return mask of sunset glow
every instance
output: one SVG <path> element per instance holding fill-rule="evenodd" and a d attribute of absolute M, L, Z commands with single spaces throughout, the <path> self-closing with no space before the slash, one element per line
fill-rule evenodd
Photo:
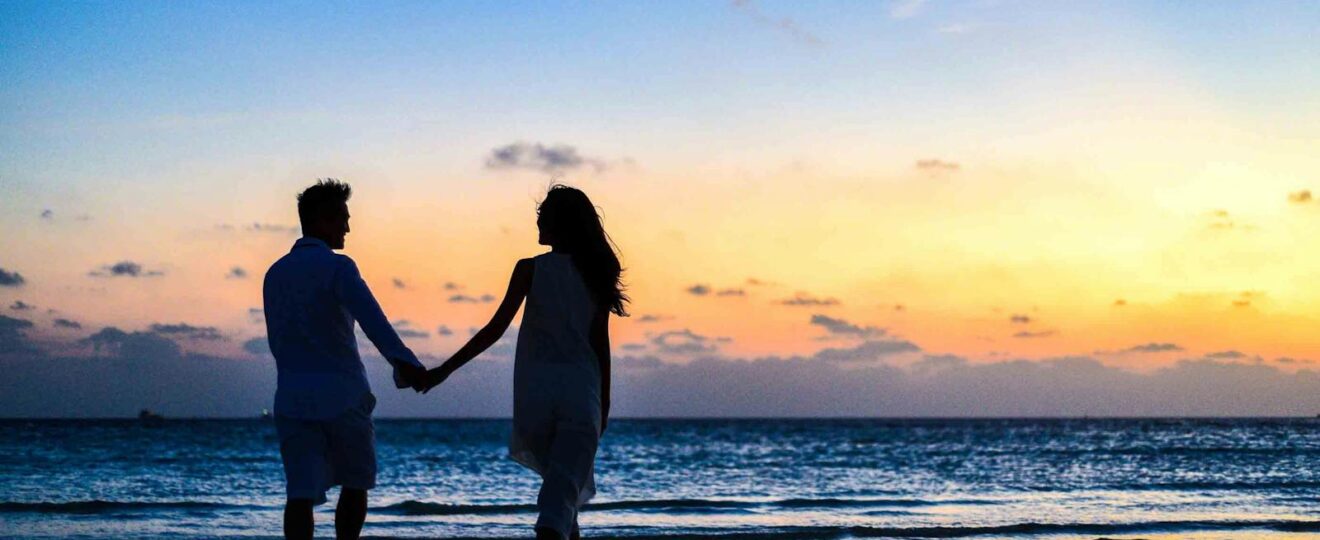
<path fill-rule="evenodd" d="M 0 288 L 3 315 L 33 322 L 21 339 L 53 355 L 94 356 L 86 338 L 107 327 L 146 332 L 154 323 L 214 327 L 222 338 L 181 340 L 183 350 L 244 362 L 260 358 L 244 345 L 265 335 L 260 309 L 262 274 L 298 237 L 294 195 L 319 177 L 339 177 L 355 187 L 347 247 L 388 314 L 415 331 L 404 340 L 436 366 L 492 314 L 516 260 L 538 254 L 534 207 L 552 181 L 579 186 L 593 198 L 623 256 L 633 316 L 611 325 L 616 355 L 683 364 L 699 359 L 801 358 L 874 341 L 915 345 L 880 359 L 898 367 L 949 354 L 973 363 L 1082 357 L 1144 374 L 1189 360 L 1268 366 L 1291 375 L 1320 361 L 1320 251 L 1314 249 L 1320 226 L 1320 50 L 1315 47 L 1320 6 L 1306 3 L 1175 4 L 1110 1 L 1089 5 L 970 1 L 839 4 L 760 2 L 509 6 L 492 3 L 398 3 L 387 9 L 298 10 L 257 4 L 96 5 L 9 3 L 0 10 L 0 269 L 22 280 Z"/>

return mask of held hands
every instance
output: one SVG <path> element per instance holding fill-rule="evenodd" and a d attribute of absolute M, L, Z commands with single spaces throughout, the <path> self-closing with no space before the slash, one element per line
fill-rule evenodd
<path fill-rule="evenodd" d="M 447 379 L 451 372 L 447 370 L 442 366 L 429 370 L 424 367 L 399 361 L 396 365 L 403 384 L 419 393 L 426 393 Z"/>
<path fill-rule="evenodd" d="M 444 365 L 427 371 L 423 374 L 419 385 L 413 388 L 420 393 L 425 394 L 446 380 L 451 372 L 445 370 Z"/>
<path fill-rule="evenodd" d="M 403 384 L 407 384 L 411 388 L 419 392 L 421 391 L 421 384 L 424 382 L 427 372 L 425 368 L 421 366 L 405 362 L 397 362 L 396 367 L 399 371 Z"/>

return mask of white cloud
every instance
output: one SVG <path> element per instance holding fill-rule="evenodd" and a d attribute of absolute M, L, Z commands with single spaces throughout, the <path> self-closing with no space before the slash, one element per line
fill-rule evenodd
<path fill-rule="evenodd" d="M 894 0 L 890 5 L 889 14 L 892 19 L 907 19 L 916 16 L 927 2 L 927 0 Z"/>

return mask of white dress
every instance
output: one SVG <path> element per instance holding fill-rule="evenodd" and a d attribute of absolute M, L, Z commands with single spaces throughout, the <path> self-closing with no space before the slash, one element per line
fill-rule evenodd
<path fill-rule="evenodd" d="M 532 284 L 527 296 L 515 354 L 513 428 L 509 448 L 511 458 L 540 474 L 544 480 L 538 500 L 538 525 L 554 528 L 567 536 L 576 525 L 577 509 L 595 494 L 594 459 L 599 439 L 601 422 L 600 375 L 597 357 L 589 341 L 591 323 L 598 309 L 569 255 L 551 252 L 535 257 Z"/>

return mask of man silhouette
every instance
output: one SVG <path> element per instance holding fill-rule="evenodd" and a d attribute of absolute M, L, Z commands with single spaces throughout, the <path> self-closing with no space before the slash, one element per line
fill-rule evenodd
<path fill-rule="evenodd" d="M 263 290 L 268 339 L 279 372 L 274 409 L 286 479 L 287 501 L 284 516 L 284 534 L 289 539 L 312 539 L 314 526 L 313 507 L 326 501 L 326 490 L 335 485 L 343 486 L 335 514 L 336 536 L 340 539 L 358 539 L 365 520 L 368 490 L 375 485 L 376 462 L 371 414 L 375 404 L 358 351 L 354 329 L 355 320 L 383 356 L 393 365 L 396 387 L 420 385 L 426 370 L 398 337 L 350 258 L 331 250 L 342 249 L 349 226 L 348 200 L 351 195 L 350 185 L 327 178 L 304 190 L 296 199 L 303 237 L 266 272 Z"/>

